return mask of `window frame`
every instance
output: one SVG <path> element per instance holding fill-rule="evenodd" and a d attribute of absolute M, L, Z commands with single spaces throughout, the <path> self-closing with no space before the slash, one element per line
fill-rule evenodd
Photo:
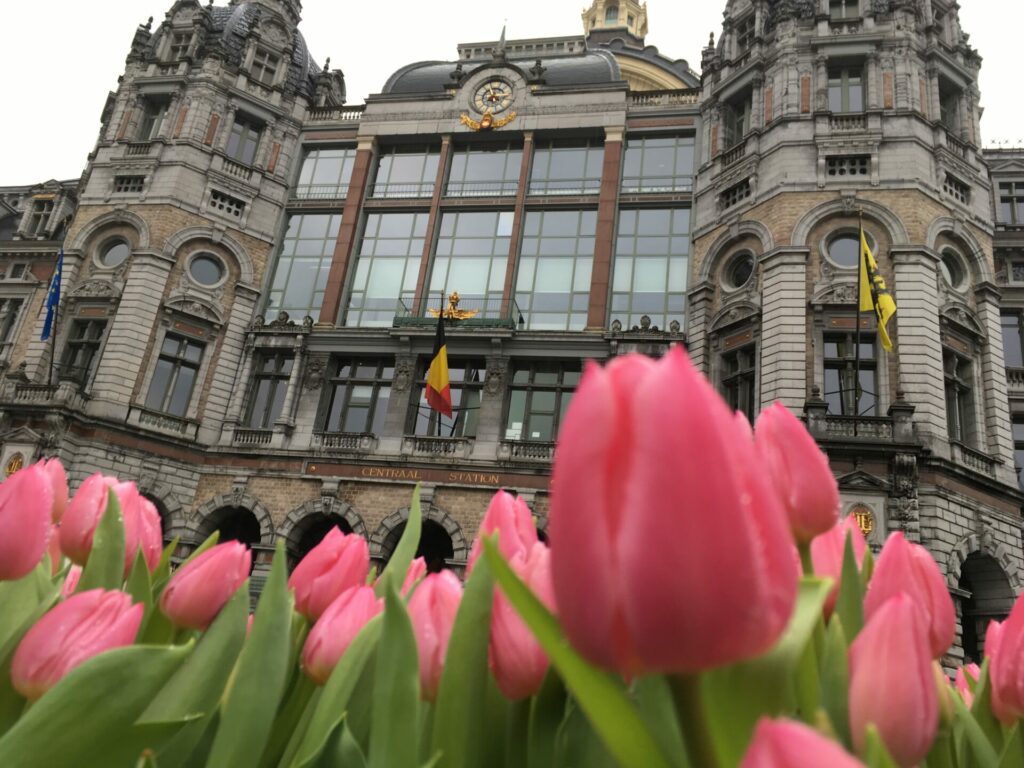
<path fill-rule="evenodd" d="M 529 176 L 527 183 L 527 196 L 597 195 L 600 189 L 603 172 L 604 152 L 605 147 L 603 138 L 583 138 L 574 140 L 558 139 L 535 141 Z M 583 176 L 575 178 L 551 177 L 553 163 L 559 152 L 572 152 L 583 151 Z"/>
<path fill-rule="evenodd" d="M 1024 369 L 1024 313 L 1021 309 L 1003 308 L 1000 314 L 1002 343 L 1004 356 L 1004 367 L 1009 368 Z M 1016 363 L 1011 365 L 1009 355 L 1007 351 L 1009 346 L 1006 331 L 1012 326 L 1016 334 Z"/>
<path fill-rule="evenodd" d="M 56 203 L 55 199 L 49 198 L 47 199 L 32 199 L 32 205 L 28 210 L 26 214 L 27 220 L 25 231 L 28 236 L 33 237 L 38 237 L 46 234 L 49 221 L 56 207 Z"/>
<path fill-rule="evenodd" d="M 394 357 L 364 357 L 341 355 L 333 358 L 330 364 L 331 375 L 326 384 L 320 412 L 317 422 L 317 432 L 322 435 L 373 435 L 379 438 L 384 430 L 388 410 L 394 390 L 394 381 L 396 370 L 396 361 Z M 349 409 L 353 407 L 352 396 L 355 388 L 369 386 L 371 390 L 365 423 L 367 428 L 359 432 L 342 429 L 348 419 Z M 360 366 L 374 366 L 375 374 L 366 378 L 355 375 Z M 336 400 L 340 393 L 344 400 L 339 407 L 336 426 L 332 423 Z M 382 402 L 381 393 L 385 391 L 387 395 Z M 380 431 L 375 430 L 379 425 Z"/>
<path fill-rule="evenodd" d="M 459 144 L 452 146 L 444 186 L 444 195 L 448 197 L 463 198 L 486 197 L 512 197 L 517 194 L 522 164 L 523 146 L 520 142 L 511 141 L 492 143 Z M 474 158 L 504 153 L 502 173 L 499 178 L 492 178 L 485 180 L 467 179 L 467 175 L 473 172 Z M 460 176 L 456 176 L 456 165 L 462 165 Z"/>
<path fill-rule="evenodd" d="M 0 360 L 7 359 L 18 337 L 19 330 L 28 304 L 28 297 L 21 295 L 0 295 Z"/>
<path fill-rule="evenodd" d="M 296 183 L 291 192 L 292 199 L 311 200 L 342 200 L 347 197 L 352 171 L 354 167 L 357 150 L 355 146 L 315 146 L 306 149 Z M 337 159 L 341 162 L 335 182 L 320 183 L 316 182 L 320 164 Z"/>
<path fill-rule="evenodd" d="M 627 134 L 623 151 L 623 167 L 620 183 L 620 191 L 625 194 L 659 193 L 670 192 L 692 192 L 696 158 L 695 153 L 696 140 L 693 134 Z M 648 151 L 647 142 L 666 139 L 674 140 L 673 155 L 673 167 L 671 175 L 648 175 L 644 173 L 644 156 Z M 637 175 L 627 175 L 627 167 L 630 162 L 631 153 L 636 157 Z M 685 156 L 687 147 L 689 151 L 689 163 L 685 173 L 680 173 L 680 165 L 686 165 Z M 667 184 L 654 184 L 659 180 L 667 180 Z"/>
<path fill-rule="evenodd" d="M 197 384 L 201 385 L 207 359 L 206 350 L 209 339 L 200 340 L 191 335 L 169 330 L 162 335 L 159 346 L 155 350 L 155 360 L 151 362 L 143 405 L 146 410 L 165 414 L 179 418 L 188 418 L 193 411 Z M 184 408 L 181 413 L 168 409 L 175 397 L 181 368 L 188 368 L 194 372 L 188 393 L 184 400 Z M 169 361 L 171 367 L 167 383 L 158 403 L 154 401 L 153 396 L 157 382 L 157 373 L 160 361 Z M 184 356 L 189 344 L 198 346 L 198 359 L 194 361 L 187 360 Z M 166 353 L 164 349 L 169 338 L 178 341 L 178 352 L 174 354 Z"/>
<path fill-rule="evenodd" d="M 1019 180 L 999 181 L 996 188 L 997 202 L 996 208 L 997 212 L 997 224 L 1008 226 L 1024 226 L 1024 179 Z M 1004 205 L 1010 206 L 1007 210 L 1009 217 L 1004 217 Z"/>
<path fill-rule="evenodd" d="M 414 397 L 410 400 L 405 427 L 405 435 L 409 437 L 475 439 L 479 425 L 479 417 L 487 368 L 486 361 L 483 357 L 465 356 L 450 357 L 448 361 L 449 381 L 452 406 L 452 418 L 430 408 L 424 397 L 425 381 L 431 360 L 428 355 L 419 361 L 417 383 L 413 389 Z M 475 404 L 465 405 L 467 392 L 475 396 Z M 465 411 L 476 411 L 476 418 L 460 418 Z M 465 378 L 470 371 L 475 375 L 475 379 Z M 472 433 L 467 435 L 467 428 Z"/>
<path fill-rule="evenodd" d="M 370 186 L 368 198 L 376 199 L 420 199 L 432 197 L 435 189 L 441 153 L 441 146 L 428 144 L 417 144 L 413 145 L 397 145 L 381 148 L 376 159 L 373 182 Z M 402 182 L 394 182 L 390 180 L 395 171 L 393 158 L 400 156 L 413 156 L 418 154 L 422 160 L 418 181 Z M 386 175 L 382 179 L 382 172 Z"/>
<path fill-rule="evenodd" d="M 152 142 L 161 137 L 170 106 L 170 99 L 163 97 L 147 97 L 143 100 L 142 113 L 136 128 L 136 142 Z"/>
<path fill-rule="evenodd" d="M 283 409 L 296 359 L 293 348 L 262 348 L 255 351 L 243 426 L 248 429 L 269 430 L 285 416 Z M 260 392 L 263 382 L 269 382 L 267 396 L 260 407 Z M 268 361 L 274 365 L 273 370 L 266 370 L 265 365 Z"/>
<path fill-rule="evenodd" d="M 826 95 L 829 111 L 835 114 L 862 114 L 866 108 L 866 85 L 865 68 L 863 62 L 858 63 L 836 63 L 828 67 L 826 74 Z M 859 108 L 854 107 L 852 95 L 859 90 Z M 838 95 L 838 109 L 834 109 L 834 94 Z"/>
<path fill-rule="evenodd" d="M 821 373 L 821 397 L 827 404 L 826 413 L 835 416 L 870 418 L 881 415 L 883 404 L 882 389 L 884 385 L 882 373 L 884 366 L 879 364 L 877 330 L 873 324 L 868 329 L 861 325 L 859 342 L 862 346 L 859 366 L 861 379 L 867 372 L 874 385 L 874 391 L 870 392 L 861 387 L 860 395 L 853 399 L 861 382 L 854 382 L 855 386 L 852 390 L 847 386 L 856 368 L 856 328 L 835 327 L 823 329 L 821 337 L 821 359 L 819 369 Z M 828 344 L 838 341 L 850 348 L 847 354 L 828 355 Z M 828 374 L 829 370 L 838 371 L 839 390 L 831 391 L 827 389 Z M 866 393 L 874 398 L 873 403 L 862 411 L 861 403 Z M 829 397 L 838 395 L 839 411 L 834 410 Z M 864 345 L 869 345 L 871 352 L 871 357 L 863 355 Z M 852 323 L 863 322 L 859 316 L 853 316 Z"/>
<path fill-rule="evenodd" d="M 243 113 L 236 113 L 226 139 L 223 151 L 225 156 L 232 161 L 247 166 L 252 166 L 256 161 L 265 127 L 265 123 Z"/>
<path fill-rule="evenodd" d="M 978 391 L 976 378 L 977 368 L 977 359 L 973 354 L 954 348 L 945 339 L 942 348 L 943 358 L 942 365 L 948 436 L 950 440 L 975 449 L 978 443 L 979 425 L 976 412 Z M 967 366 L 966 374 L 961 374 L 960 367 L 963 363 Z M 951 371 L 950 361 L 955 361 L 958 365 Z"/>
<path fill-rule="evenodd" d="M 535 442 L 553 444 L 556 440 L 561 424 L 569 403 L 562 400 L 567 394 L 570 400 L 578 387 L 583 368 L 581 360 L 531 358 L 513 360 L 506 389 L 501 425 L 501 440 L 507 442 Z M 551 433 L 549 439 L 529 437 L 531 417 L 551 415 Z M 510 436 L 513 401 L 516 392 L 525 392 L 523 403 L 523 420 L 520 424 L 519 436 Z M 535 392 L 554 392 L 554 407 L 549 411 L 537 411 L 532 408 Z M 551 384 L 535 381 L 538 373 L 556 373 L 557 381 Z M 516 382 L 517 374 L 526 370 L 527 382 Z M 575 375 L 575 381 L 566 384 L 566 374 Z"/>
<path fill-rule="evenodd" d="M 758 353 L 758 344 L 751 331 L 745 333 L 741 330 L 730 333 L 730 337 L 741 334 L 750 336 L 749 340 L 740 342 L 718 353 L 719 391 L 723 398 L 732 410 L 742 412 L 752 425 L 757 415 L 759 362 Z M 749 358 L 749 365 L 742 365 L 741 354 Z M 736 358 L 735 368 L 729 364 L 729 358 Z"/>
<path fill-rule="evenodd" d="M 64 348 L 59 367 L 60 379 L 74 381 L 84 392 L 91 386 L 101 355 L 110 318 L 106 316 L 89 317 L 79 314 L 73 317 L 64 340 Z M 81 361 L 84 356 L 84 363 L 73 365 L 74 361 Z M 97 334 L 89 334 L 94 328 Z"/>
<path fill-rule="evenodd" d="M 281 67 L 282 57 L 268 48 L 257 46 L 254 51 L 249 70 L 249 80 L 267 88 L 272 88 L 277 84 Z"/>

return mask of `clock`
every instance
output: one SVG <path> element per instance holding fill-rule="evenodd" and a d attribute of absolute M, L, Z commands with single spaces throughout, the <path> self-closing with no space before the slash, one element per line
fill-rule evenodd
<path fill-rule="evenodd" d="M 491 79 L 483 83 L 475 90 L 472 101 L 474 107 L 481 113 L 499 114 L 507 109 L 513 103 L 513 87 L 507 82 L 500 79 Z"/>

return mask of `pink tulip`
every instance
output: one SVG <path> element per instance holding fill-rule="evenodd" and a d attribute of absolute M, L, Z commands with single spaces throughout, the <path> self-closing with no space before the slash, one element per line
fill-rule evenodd
<path fill-rule="evenodd" d="M 121 506 L 125 535 L 125 559 L 124 574 L 126 578 L 134 565 L 137 552 L 141 549 L 147 568 L 152 572 L 157 566 L 161 557 L 162 543 L 159 515 L 154 505 L 140 494 L 134 482 L 117 483 L 113 488 Z"/>
<path fill-rule="evenodd" d="M 834 579 L 834 584 L 823 609 L 826 617 L 832 614 L 840 587 L 843 562 L 847 535 L 851 536 L 854 556 L 858 571 L 861 567 L 867 547 L 863 534 L 852 516 L 847 516 L 828 531 L 814 538 L 810 545 L 811 557 L 815 575 Z"/>
<path fill-rule="evenodd" d="M 402 585 L 400 591 L 400 595 L 404 597 L 408 596 L 409 591 L 423 579 L 428 571 L 424 557 L 418 557 L 412 560 L 408 568 Z"/>
<path fill-rule="evenodd" d="M 762 718 L 755 728 L 753 740 L 740 764 L 740 768 L 864 768 L 863 763 L 847 753 L 841 746 L 808 726 L 791 720 Z"/>
<path fill-rule="evenodd" d="M 51 513 L 53 506 L 53 487 L 44 469 L 37 463 L 14 473 L 0 484 L 0 580 L 17 580 L 27 575 L 40 563 L 46 550 L 51 530 Z"/>
<path fill-rule="evenodd" d="M 928 753 L 937 731 L 939 718 L 938 692 L 933 675 L 927 630 L 922 614 L 913 599 L 899 592 L 884 603 L 868 621 L 851 646 L 849 653 L 849 716 L 853 741 L 858 751 L 864 752 L 868 724 L 874 724 L 891 755 L 901 767 L 916 765 Z"/>
<path fill-rule="evenodd" d="M 499 688 L 505 697 L 516 701 L 533 695 L 540 689 L 549 666 L 549 659 L 535 638 L 502 592 L 496 590 L 493 603 L 489 650 L 489 663 Z M 555 611 L 555 599 L 550 570 L 550 551 L 545 544 L 537 542 L 525 556 L 518 552 L 509 563 L 512 569 L 541 602 L 551 610 Z"/>
<path fill-rule="evenodd" d="M 309 552 L 295 568 L 287 584 L 294 591 L 296 610 L 312 621 L 316 621 L 333 601 L 347 589 L 365 584 L 369 567 L 369 554 L 367 541 L 357 534 L 345 534 L 335 526 L 325 535 L 321 542 Z"/>
<path fill-rule="evenodd" d="M 469 572 L 481 553 L 481 539 L 499 532 L 499 549 L 505 560 L 510 560 L 518 552 L 526 553 L 538 540 L 536 526 L 531 512 L 523 499 L 500 490 L 494 494 L 486 511 L 472 546 L 468 562 Z"/>
<path fill-rule="evenodd" d="M 68 485 L 65 470 L 59 459 L 55 458 L 45 458 L 37 462 L 43 469 L 50 481 L 53 489 L 53 497 L 52 518 L 54 523 L 59 523 L 65 511 L 68 501 Z"/>
<path fill-rule="evenodd" d="M 991 709 L 998 719 L 1008 726 L 1024 716 L 1024 607 L 1024 603 L 1018 598 L 1005 622 L 990 622 L 986 635 L 984 651 L 990 661 L 989 676 L 991 688 Z"/>
<path fill-rule="evenodd" d="M 248 578 L 251 566 L 251 553 L 245 545 L 237 541 L 229 541 L 212 547 L 184 565 L 173 574 L 160 599 L 160 609 L 176 626 L 202 630 L 206 629 L 223 607 Z"/>
<path fill-rule="evenodd" d="M 973 697 L 972 685 L 976 684 L 980 676 L 980 669 L 978 665 L 974 663 L 969 664 L 959 667 L 956 672 L 954 685 L 961 696 L 967 708 L 970 709 L 973 703 Z M 971 679 L 971 683 L 968 683 L 968 675 Z"/>
<path fill-rule="evenodd" d="M 140 544 L 144 559 L 150 572 L 154 571 L 159 564 L 163 550 L 163 535 L 160 514 L 152 502 L 140 495 L 139 499 L 140 527 Z"/>
<path fill-rule="evenodd" d="M 366 624 L 383 609 L 383 600 L 375 597 L 373 589 L 368 586 L 356 586 L 344 592 L 329 605 L 308 635 L 302 653 L 302 665 L 307 675 L 319 685 L 324 684 L 348 647 Z"/>
<path fill-rule="evenodd" d="M 924 611 L 932 657 L 939 658 L 951 645 L 955 636 L 955 610 L 944 579 L 930 553 L 923 546 L 906 541 L 902 532 L 894 532 L 888 538 L 879 556 L 864 602 L 865 616 L 868 620 L 891 596 L 903 591 Z"/>
<path fill-rule="evenodd" d="M 55 576 L 61 568 L 61 564 L 63 556 L 60 546 L 59 537 L 59 529 L 57 525 L 51 524 L 48 537 L 47 550 L 50 557 L 51 576 Z"/>
<path fill-rule="evenodd" d="M 66 556 L 78 565 L 85 565 L 92 548 L 93 536 L 100 519 L 106 510 L 108 501 L 108 490 L 118 484 L 118 479 L 96 473 L 85 479 L 69 503 L 61 522 L 60 531 L 61 548 Z"/>
<path fill-rule="evenodd" d="M 458 578 L 448 569 L 427 576 L 416 589 L 408 603 L 408 610 L 417 642 L 422 698 L 431 701 L 435 700 L 442 673 L 452 629 L 462 596 L 462 585 Z"/>
<path fill-rule="evenodd" d="M 764 464 L 785 509 L 795 538 L 799 543 L 808 543 L 816 536 L 830 530 L 838 520 L 840 503 L 837 484 L 826 457 L 802 423 L 781 403 L 777 402 L 760 412 L 754 428 L 754 439 L 758 454 Z"/>
<path fill-rule="evenodd" d="M 96 589 L 74 595 L 59 603 L 31 627 L 20 642 L 13 658 L 11 669 L 12 682 L 16 690 L 31 701 L 39 698 L 71 670 L 87 660 L 105 651 L 133 643 L 143 617 L 144 607 L 141 603 L 132 606 L 131 596 L 121 592 Z"/>
<path fill-rule="evenodd" d="M 75 593 L 82 574 L 82 567 L 77 565 L 72 565 L 67 574 L 61 589 L 61 597 L 65 599 L 70 597 Z"/>
<path fill-rule="evenodd" d="M 722 399 L 677 346 L 658 362 L 637 354 L 616 358 L 604 368 L 589 364 L 562 425 L 554 462 L 549 530 L 553 584 L 562 623 L 572 644 L 593 662 L 629 675 L 641 672 L 694 672 L 758 655 L 773 645 L 788 621 L 795 604 L 799 567 L 785 514 L 751 440 Z"/>

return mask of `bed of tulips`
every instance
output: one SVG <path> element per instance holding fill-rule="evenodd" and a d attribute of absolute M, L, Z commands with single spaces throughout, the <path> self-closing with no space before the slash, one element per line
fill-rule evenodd
<path fill-rule="evenodd" d="M 157 513 L 132 484 L 97 475 L 85 480 L 69 503 L 63 468 L 53 459 L 25 468 L 0 484 L 0 765 L 5 767 L 234 766 L 450 767 L 825 768 L 832 767 L 1024 768 L 1024 608 L 1019 601 L 1008 619 L 987 631 L 985 664 L 961 669 L 952 684 L 937 663 L 955 639 L 955 611 L 939 568 L 925 549 L 894 532 L 876 560 L 855 525 L 838 519 L 839 496 L 826 460 L 798 420 L 779 405 L 764 410 L 753 427 L 726 406 L 678 349 L 659 361 L 631 355 L 587 370 L 562 427 L 553 475 L 548 546 L 540 541 L 527 505 L 502 491 L 492 499 L 475 543 L 464 584 L 449 571 L 429 575 L 415 554 L 421 526 L 417 493 L 402 538 L 382 574 L 370 569 L 366 541 L 334 530 L 288 574 L 281 544 L 253 616 L 249 614 L 250 553 L 242 544 L 209 539 L 172 572 L 170 545 L 161 552 Z"/>

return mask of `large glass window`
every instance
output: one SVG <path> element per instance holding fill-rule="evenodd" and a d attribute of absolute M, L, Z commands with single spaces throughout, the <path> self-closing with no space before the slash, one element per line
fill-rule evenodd
<path fill-rule="evenodd" d="M 254 362 L 252 387 L 245 426 L 255 429 L 269 429 L 280 418 L 295 357 L 290 351 L 267 351 L 259 353 Z"/>
<path fill-rule="evenodd" d="M 344 358 L 336 361 L 322 430 L 327 433 L 371 434 L 380 435 L 383 429 L 394 372 L 394 360 L 378 359 L 358 359 Z"/>
<path fill-rule="evenodd" d="M 368 215 L 355 267 L 345 324 L 352 326 L 390 326 L 400 308 L 399 300 L 409 309 L 413 300 L 424 243 L 428 213 L 388 213 Z"/>
<path fill-rule="evenodd" d="M 1001 315 L 1002 334 L 1005 366 L 1016 368 L 1024 367 L 1024 334 L 1021 327 L 1022 315 L 1016 312 L 1011 312 Z"/>
<path fill-rule="evenodd" d="M 596 141 L 538 143 L 534 153 L 529 193 L 533 195 L 553 195 L 596 194 L 600 188 L 603 158 L 603 143 Z"/>
<path fill-rule="evenodd" d="M 999 190 L 999 222 L 1005 224 L 1024 225 L 1024 180 L 1014 182 L 1000 182 L 998 186 Z"/>
<path fill-rule="evenodd" d="M 372 197 L 397 198 L 413 198 L 430 197 L 433 193 L 439 158 L 438 148 L 418 147 L 395 147 L 383 151 L 379 159 L 377 171 L 372 193 Z"/>
<path fill-rule="evenodd" d="M 834 67 L 829 69 L 828 76 L 828 102 L 830 111 L 839 113 L 846 112 L 862 112 L 864 108 L 864 96 L 862 71 L 860 67 Z"/>
<path fill-rule="evenodd" d="M 523 238 L 516 285 L 516 301 L 527 328 L 545 330 L 582 330 L 586 325 L 596 225 L 596 211 L 528 211 L 525 217 Z"/>
<path fill-rule="evenodd" d="M 315 315 L 321 306 L 341 220 L 341 213 L 292 215 L 289 219 L 287 230 L 283 239 L 269 293 L 269 302 L 266 312 L 266 318 L 273 318 L 282 310 L 288 312 L 292 319 L 298 320 L 307 315 Z"/>
<path fill-rule="evenodd" d="M 692 187 L 694 152 L 694 137 L 652 137 L 627 137 L 622 178 L 622 191 L 627 193 L 691 191 Z"/>
<path fill-rule="evenodd" d="M 510 196 L 516 194 L 522 159 L 522 149 L 505 143 L 458 147 L 454 148 L 446 191 L 447 196 L 471 197 L 480 196 Z"/>
<path fill-rule="evenodd" d="M 341 199 L 346 197 L 356 154 L 355 148 L 325 148 L 309 150 L 305 156 L 296 187 L 293 196 L 300 199 Z"/>
<path fill-rule="evenodd" d="M 972 445 L 975 441 L 974 394 L 973 366 L 970 358 L 949 348 L 943 348 L 943 360 L 948 429 L 950 439 Z"/>
<path fill-rule="evenodd" d="M 673 319 L 682 325 L 684 317 L 686 281 L 689 247 L 689 227 L 690 211 L 686 209 L 642 209 L 620 211 L 612 287 L 611 321 L 619 320 L 626 329 L 639 324 L 643 315 L 649 316 L 653 324 L 665 331 Z"/>
<path fill-rule="evenodd" d="M 750 344 L 721 353 L 721 389 L 724 398 L 732 409 L 743 413 L 752 424 L 755 418 L 756 400 L 756 390 L 755 386 L 757 362 L 756 355 L 756 345 Z"/>
<path fill-rule="evenodd" d="M 181 417 L 186 415 L 201 362 L 204 346 L 201 342 L 172 334 L 167 334 L 161 347 L 145 404 L 146 408 Z"/>
<path fill-rule="evenodd" d="M 229 135 L 225 152 L 229 158 L 245 165 L 251 165 L 254 161 L 263 126 L 254 120 L 240 114 L 236 116 Z"/>
<path fill-rule="evenodd" d="M 107 322 L 106 318 L 76 319 L 71 324 L 63 357 L 61 363 L 61 378 L 73 381 L 82 386 L 87 386 L 91 381 L 98 363 L 100 347 Z"/>
<path fill-rule="evenodd" d="M 567 410 L 573 393 L 580 380 L 581 367 L 579 361 L 552 362 L 544 361 L 525 361 L 515 363 L 510 388 L 504 440 L 553 442 L 557 435 L 560 424 Z"/>
<path fill-rule="evenodd" d="M 424 397 L 424 384 L 430 360 L 426 360 L 422 365 L 415 399 L 411 402 L 407 429 L 409 433 L 422 436 L 459 437 L 471 438 L 476 436 L 479 414 L 482 386 L 486 376 L 486 367 L 484 359 L 465 359 L 451 358 L 449 362 L 449 376 L 453 415 L 449 417 L 430 408 Z"/>
<path fill-rule="evenodd" d="M 859 377 L 855 376 L 857 369 L 855 332 L 851 331 L 843 333 L 824 333 L 824 398 L 828 406 L 828 413 L 852 416 L 877 416 L 877 366 L 875 348 L 875 333 L 861 331 L 860 341 Z"/>
<path fill-rule="evenodd" d="M 429 287 L 429 306 L 435 308 L 443 303 L 442 297 L 456 290 L 460 296 L 460 309 L 480 310 L 480 317 L 497 317 L 500 313 L 513 219 L 513 211 L 443 213 Z"/>

